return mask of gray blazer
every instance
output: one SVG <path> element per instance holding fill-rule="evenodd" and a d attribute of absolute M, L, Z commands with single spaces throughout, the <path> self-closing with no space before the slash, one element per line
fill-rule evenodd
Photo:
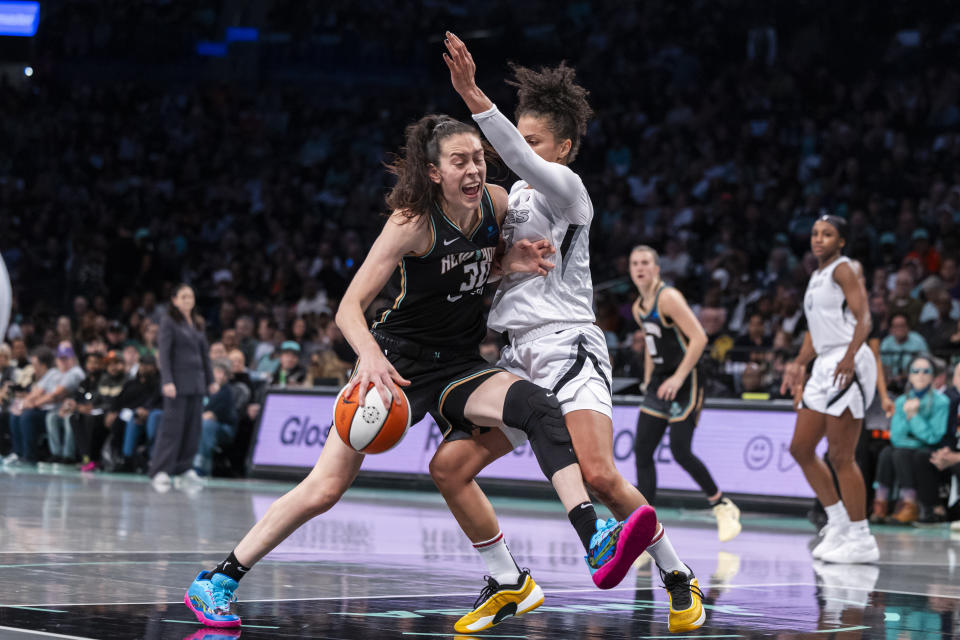
<path fill-rule="evenodd" d="M 165 314 L 160 324 L 158 338 L 158 357 L 162 384 L 174 383 L 176 387 L 178 395 L 196 394 L 205 395 L 208 387 L 214 381 L 209 356 L 209 346 L 203 333 L 185 321 L 179 322 Z"/>

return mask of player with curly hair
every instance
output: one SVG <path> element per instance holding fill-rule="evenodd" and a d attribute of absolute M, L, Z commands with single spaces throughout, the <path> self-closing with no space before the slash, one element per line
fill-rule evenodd
<path fill-rule="evenodd" d="M 636 557 L 645 546 L 660 568 L 671 602 L 670 631 L 696 630 L 705 620 L 699 587 L 691 569 L 680 560 L 643 495 L 619 473 L 614 463 L 610 361 L 605 340 L 595 321 L 589 250 L 589 227 L 594 213 L 590 197 L 581 179 L 569 166 L 578 153 L 592 113 L 586 89 L 577 83 L 575 70 L 564 63 L 538 71 L 512 64 L 513 78 L 507 82 L 518 89 L 515 127 L 474 83 L 476 66 L 463 41 L 447 31 L 445 61 L 451 72 L 451 82 L 485 135 L 506 165 L 521 178 L 511 190 L 502 235 L 508 248 L 515 242 L 547 239 L 558 248 L 556 267 L 541 279 L 514 273 L 503 278 L 494 299 L 487 325 L 495 331 L 506 332 L 509 340 L 498 365 L 552 391 L 559 401 L 585 481 L 619 521 L 590 521 L 584 509 L 574 508 L 568 514 L 588 550 L 587 561 L 598 587 L 607 587 L 606 573 L 596 568 L 601 557 L 592 552 L 601 547 L 589 538 L 618 536 L 632 545 L 623 558 Z M 496 447 L 486 451 L 475 450 L 475 460 L 435 455 L 431 467 L 436 482 L 446 497 L 445 485 L 473 482 L 475 472 L 525 441 L 522 432 L 508 427 Z M 615 560 L 604 565 L 618 582 L 627 568 Z M 640 541 L 641 522 L 646 536 Z"/>

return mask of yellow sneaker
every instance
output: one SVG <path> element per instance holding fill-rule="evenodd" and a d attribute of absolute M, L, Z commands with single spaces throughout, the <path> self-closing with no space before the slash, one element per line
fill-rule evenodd
<path fill-rule="evenodd" d="M 487 583 L 474 605 L 474 610 L 457 621 L 453 627 L 459 633 L 471 633 L 488 629 L 509 617 L 522 615 L 540 606 L 544 600 L 543 592 L 529 574 L 529 570 L 525 569 L 520 574 L 517 584 L 511 585 L 501 585 L 491 577 L 487 577 Z"/>
<path fill-rule="evenodd" d="M 721 542 L 726 542 L 733 539 L 741 532 L 742 526 L 739 520 L 740 516 L 740 511 L 732 501 L 728 498 L 724 497 L 720 503 L 713 507 L 713 511 L 717 520 L 718 532 L 718 537 Z"/>
<path fill-rule="evenodd" d="M 705 611 L 702 604 L 703 595 L 692 571 L 687 566 L 688 574 L 678 571 L 667 573 L 661 571 L 661 575 L 670 600 L 670 607 L 668 628 L 671 633 L 687 632 L 698 629 L 705 622 Z"/>

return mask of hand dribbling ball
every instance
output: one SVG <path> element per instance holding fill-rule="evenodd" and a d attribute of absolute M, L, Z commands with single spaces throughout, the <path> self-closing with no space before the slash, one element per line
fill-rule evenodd
<path fill-rule="evenodd" d="M 411 415 L 408 399 L 402 390 L 394 385 L 389 391 L 392 395 L 388 406 L 385 407 L 379 393 L 371 382 L 368 388 L 363 407 L 359 403 L 359 385 L 355 386 L 349 395 L 344 394 L 345 387 L 338 393 L 334 409 L 334 422 L 338 433 L 342 441 L 358 452 L 368 454 L 382 453 L 396 446 L 404 436 L 410 425 Z"/>

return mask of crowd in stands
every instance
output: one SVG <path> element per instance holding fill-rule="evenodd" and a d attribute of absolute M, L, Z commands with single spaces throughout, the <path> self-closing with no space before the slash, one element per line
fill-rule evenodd
<path fill-rule="evenodd" d="M 954 61 L 960 32 L 938 4 L 906 12 L 909 3 L 778 3 L 768 11 L 738 0 L 688 5 L 585 0 L 569 4 L 492 2 L 460 9 L 396 0 L 389 9 L 346 2 L 325 3 L 322 11 L 294 2 L 275 2 L 261 30 L 290 35 L 259 45 L 263 65 L 257 88 L 225 82 L 113 81 L 68 64 L 122 57 L 128 50 L 147 71 L 153 52 L 172 64 L 195 65 L 190 41 L 213 36 L 220 21 L 212 4 L 184 12 L 163 1 L 124 6 L 124 29 L 80 2 L 65 2 L 40 28 L 41 49 L 49 52 L 30 82 L 0 85 L 0 209 L 4 214 L 0 248 L 12 275 L 16 295 L 3 409 L 10 422 L 48 433 L 51 457 L 97 459 L 103 447 L 94 435 L 121 419 L 125 436 L 108 440 L 116 466 L 136 468 L 157 416 L 148 392 L 158 324 L 177 281 L 193 285 L 219 372 L 236 392 L 232 402 L 210 398 L 218 425 L 237 419 L 239 433 L 250 428 L 266 385 L 340 384 L 355 358 L 332 320 L 341 295 L 382 223 L 388 177 L 381 163 L 400 145 L 404 125 L 428 111 L 444 111 L 465 119 L 439 57 L 442 29 L 459 22 L 479 64 L 478 82 L 506 112 L 514 101 L 503 81 L 507 59 L 534 66 L 566 60 L 576 68 L 596 111 L 576 164 L 596 206 L 591 236 L 597 314 L 619 377 L 642 377 L 644 341 L 629 312 L 635 293 L 626 272 L 629 250 L 641 242 L 660 249 L 663 279 L 684 291 L 710 338 L 704 360 L 708 397 L 738 397 L 746 393 L 777 397 L 783 365 L 796 353 L 804 332 L 803 291 L 816 262 L 809 251 L 809 230 L 823 208 L 849 220 L 846 254 L 861 262 L 878 347 L 892 398 L 908 392 L 910 361 L 925 352 L 942 372 L 960 355 L 960 74 Z M 65 422 L 78 422 L 71 453 Z M 509 184 L 507 171 L 492 169 L 493 179 Z M 495 359 L 495 336 L 482 349 Z M 317 64 L 324 84 L 311 86 Z"/>

